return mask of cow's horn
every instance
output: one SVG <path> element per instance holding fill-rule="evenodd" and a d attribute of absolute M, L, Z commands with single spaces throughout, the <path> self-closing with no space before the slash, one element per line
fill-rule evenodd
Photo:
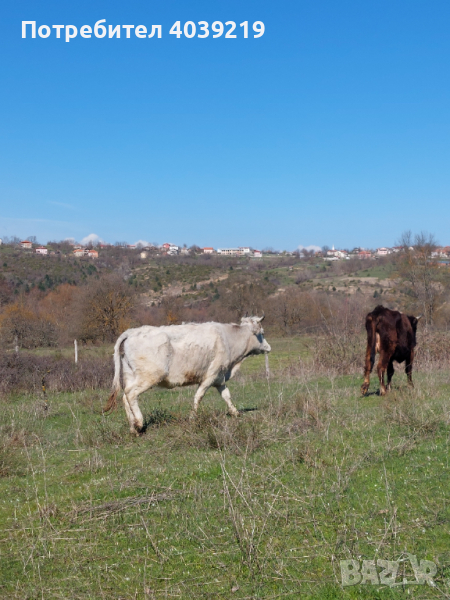
<path fill-rule="evenodd" d="M 424 316 L 422 315 L 418 315 L 420 316 L 416 317 L 417 322 L 418 321 Z"/>
<path fill-rule="evenodd" d="M 265 314 L 264 311 L 261 317 L 260 316 L 260 321 L 264 320 L 265 318 Z"/>

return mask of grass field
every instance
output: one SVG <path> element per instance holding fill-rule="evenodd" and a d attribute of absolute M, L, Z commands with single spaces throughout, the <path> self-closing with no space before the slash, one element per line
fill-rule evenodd
<path fill-rule="evenodd" d="M 450 516 L 449 413 L 450 371 L 417 372 L 415 390 L 407 389 L 401 370 L 394 376 L 395 390 L 385 399 L 374 393 L 365 398 L 359 397 L 360 375 L 337 376 L 313 371 L 307 359 L 308 339 L 272 340 L 271 377 L 266 381 L 263 357 L 247 359 L 241 374 L 230 385 L 233 400 L 242 413 L 238 420 L 226 416 L 225 405 L 215 390 L 207 393 L 197 420 L 188 419 L 195 389 L 157 390 L 144 394 L 140 402 L 148 428 L 140 438 L 131 437 L 123 408 L 106 417 L 99 414 L 108 390 L 48 396 L 48 407 L 40 396 L 19 396 L 1 400 L 0 495 L 0 597 L 13 600 L 206 598 L 272 599 L 279 598 L 450 598 Z M 436 563 L 435 587 L 408 584 L 392 588 L 371 584 L 342 587 L 339 560 L 400 560 L 407 552 Z M 409 561 L 405 561 L 396 581 L 415 579 Z M 370 392 L 378 390 L 374 380 Z"/>

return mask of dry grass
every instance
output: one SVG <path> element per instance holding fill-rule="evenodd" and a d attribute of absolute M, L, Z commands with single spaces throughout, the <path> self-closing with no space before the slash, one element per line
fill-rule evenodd
<path fill-rule="evenodd" d="M 277 598 L 341 599 L 352 597 L 401 599 L 405 590 L 364 586 L 348 591 L 340 586 L 339 559 L 354 558 L 395 560 L 406 550 L 440 565 L 434 582 L 445 595 L 450 563 L 448 432 L 450 417 L 448 405 L 449 373 L 431 362 L 428 370 L 416 374 L 416 389 L 409 389 L 401 379 L 387 397 L 359 397 L 360 378 L 322 369 L 318 375 L 304 359 L 274 368 L 269 379 L 258 369 L 246 371 L 230 387 L 241 417 L 227 417 L 223 401 L 212 391 L 205 399 L 197 419 L 188 418 L 192 400 L 192 390 L 156 390 L 141 399 L 147 427 L 140 439 L 130 436 L 123 408 L 106 417 L 96 412 L 103 399 L 101 393 L 49 394 L 47 410 L 42 400 L 16 397 L 3 401 L 0 425 L 6 450 L 17 454 L 24 477 L 12 464 L 0 480 L 0 516 L 4 532 L 0 545 L 2 556 L 0 594 L 12 600 L 65 598 L 113 600 L 180 597 L 184 599 Z M 437 589 L 419 586 L 412 597 L 435 598 Z"/>

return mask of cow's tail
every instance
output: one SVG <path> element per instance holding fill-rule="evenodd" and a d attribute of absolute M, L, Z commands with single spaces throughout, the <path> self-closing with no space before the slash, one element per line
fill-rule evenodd
<path fill-rule="evenodd" d="M 370 349 L 370 371 L 372 371 L 375 360 L 376 352 L 376 320 L 371 315 L 366 321 L 366 327 L 368 339 L 368 346 Z"/>
<path fill-rule="evenodd" d="M 118 339 L 115 345 L 114 350 L 114 362 L 115 370 L 111 394 L 108 399 L 107 403 L 104 407 L 102 412 L 105 413 L 115 409 L 117 406 L 117 397 L 122 387 L 121 383 L 122 367 L 121 353 L 122 353 L 123 346 L 122 346 L 127 337 L 127 332 L 124 332 Z"/>

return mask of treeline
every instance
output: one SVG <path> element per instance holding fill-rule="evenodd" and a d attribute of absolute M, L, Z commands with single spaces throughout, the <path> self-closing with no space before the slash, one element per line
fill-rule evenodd
<path fill-rule="evenodd" d="M 273 335 L 290 335 L 324 330 L 349 317 L 360 327 L 361 321 L 355 318 L 355 313 L 362 314 L 368 307 L 363 298 L 332 295 L 321 292 L 304 291 L 296 285 L 279 292 L 269 279 L 252 280 L 248 275 L 237 276 L 230 282 L 214 285 L 205 296 L 199 299 L 186 296 L 166 296 L 158 303 L 150 301 L 119 275 L 111 274 L 90 282 L 83 286 L 64 284 L 46 293 L 36 290 L 21 296 L 3 306 L 0 315 L 0 336 L 3 347 L 34 348 L 64 346 L 76 339 L 85 344 L 112 342 L 127 328 L 146 324 L 155 326 L 214 320 L 221 322 L 238 322 L 244 314 L 265 314 L 267 332 Z"/>
<path fill-rule="evenodd" d="M 0 340 L 4 348 L 31 348 L 72 344 L 74 339 L 86 344 L 113 342 L 125 328 L 143 325 L 161 325 L 209 321 L 238 322 L 244 314 L 266 314 L 265 328 L 268 334 L 279 336 L 319 333 L 329 337 L 339 330 L 344 333 L 343 340 L 354 333 L 362 333 L 364 315 L 378 303 L 416 315 L 423 314 L 426 328 L 450 330 L 450 271 L 431 259 L 434 246 L 430 240 L 419 236 L 414 241 L 414 250 L 381 259 L 376 262 L 353 260 L 329 263 L 309 257 L 300 261 L 296 256 L 284 256 L 263 260 L 202 256 L 153 257 L 150 261 L 143 261 L 137 251 L 110 246 L 94 264 L 92 260 L 57 256 L 42 257 L 1 251 L 3 267 L 0 277 Z M 387 295 L 378 289 L 368 287 L 353 294 L 346 293 L 344 284 L 339 291 L 326 283 L 326 279 L 368 273 L 373 268 L 383 267 L 392 279 L 395 292 Z M 50 285 L 29 285 L 25 290 L 23 286 L 27 270 Z M 21 276 L 22 287 L 18 287 L 15 278 Z M 57 281 L 57 268 L 61 279 Z"/>

